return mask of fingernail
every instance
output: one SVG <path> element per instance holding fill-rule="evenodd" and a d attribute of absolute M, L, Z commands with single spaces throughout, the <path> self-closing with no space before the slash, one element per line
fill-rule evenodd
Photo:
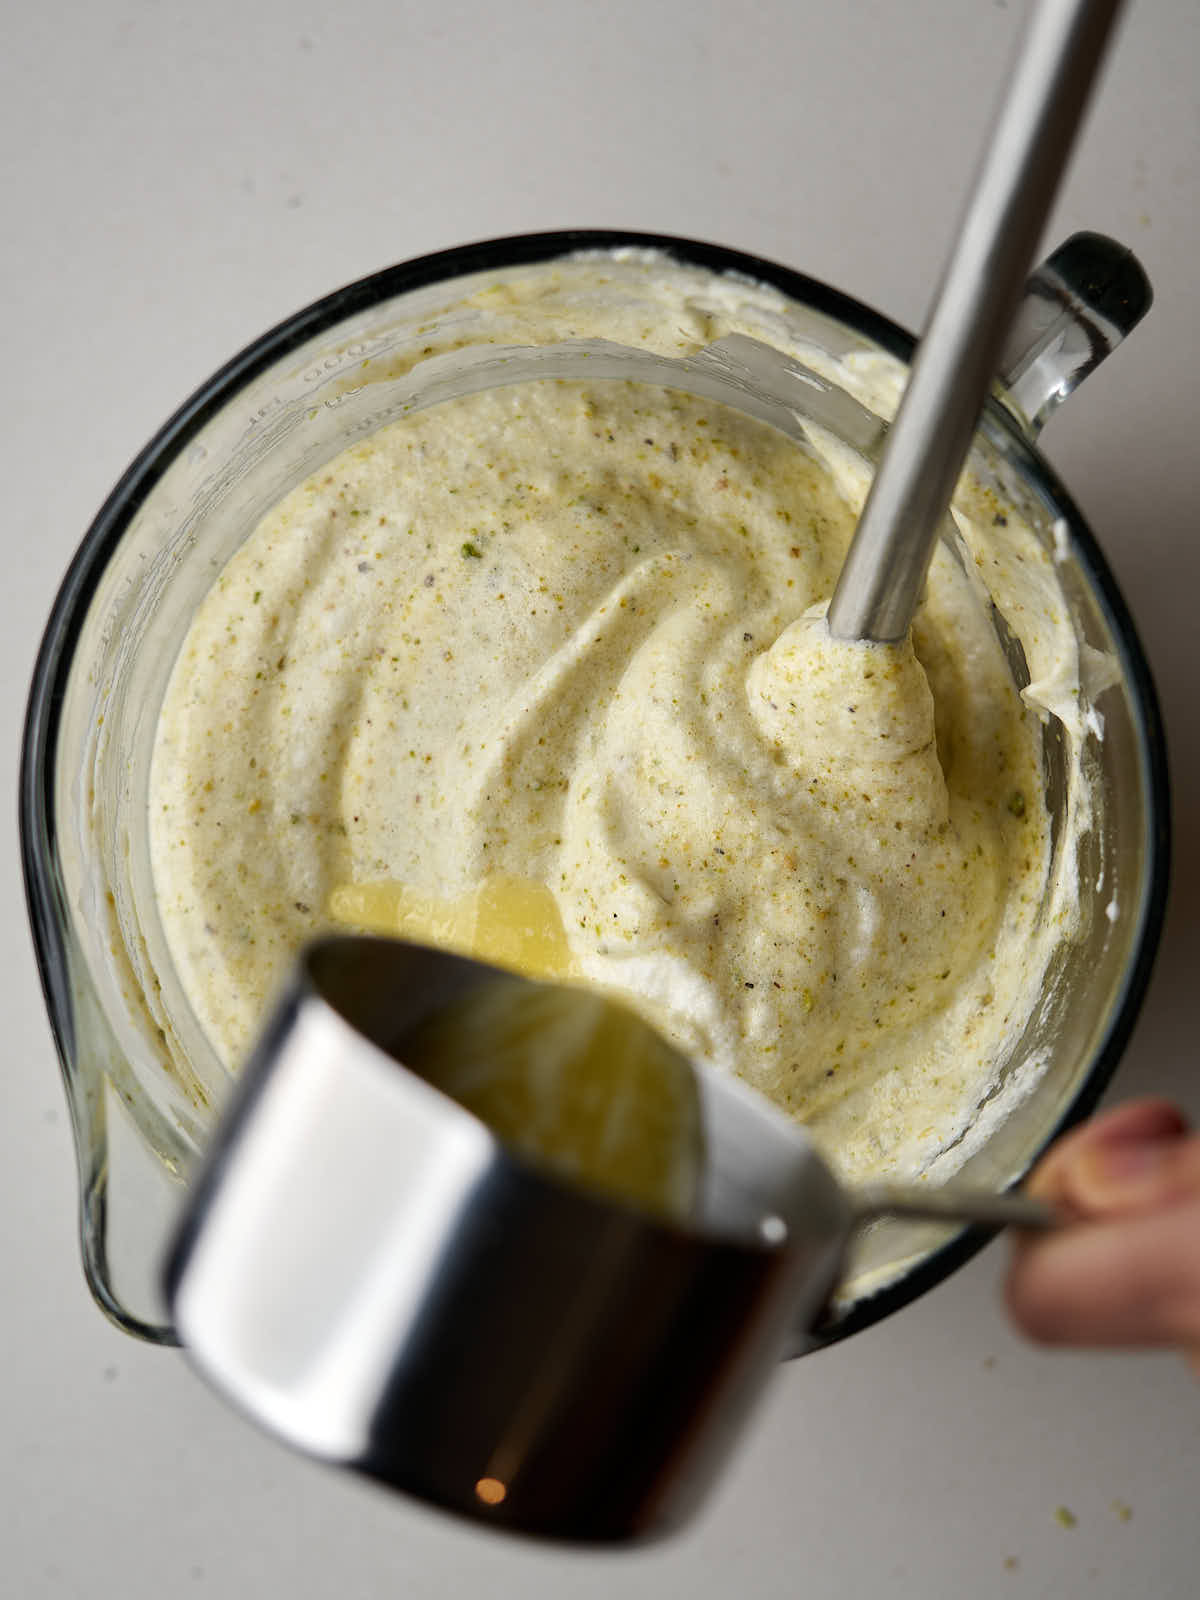
<path fill-rule="evenodd" d="M 1154 1142 L 1120 1143 L 1102 1147 L 1090 1154 L 1095 1157 L 1102 1175 L 1113 1181 L 1143 1178 L 1161 1169 L 1165 1164 L 1171 1151 L 1171 1145 L 1163 1140 Z"/>
<path fill-rule="evenodd" d="M 1148 1141 L 1144 1142 L 1117 1142 L 1087 1151 L 1079 1159 L 1077 1170 L 1077 1183 L 1087 1199 L 1100 1202 L 1137 1190 L 1141 1190 L 1164 1169 L 1172 1153 L 1171 1141 Z"/>

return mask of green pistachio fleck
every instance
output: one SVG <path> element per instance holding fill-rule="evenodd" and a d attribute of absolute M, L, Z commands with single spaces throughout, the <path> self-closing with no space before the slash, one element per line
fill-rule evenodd
<path fill-rule="evenodd" d="M 1007 802 L 1007 809 L 1014 817 L 1021 818 L 1026 814 L 1026 801 L 1022 791 L 1014 790 L 1009 796 Z"/>
<path fill-rule="evenodd" d="M 474 542 L 470 541 L 465 541 L 461 547 L 461 552 L 464 557 L 474 559 L 482 559 L 482 552 Z"/>
<path fill-rule="evenodd" d="M 1070 1529 L 1077 1526 L 1078 1518 L 1066 1505 L 1060 1505 L 1055 1512 L 1055 1518 L 1062 1528 Z"/>
<path fill-rule="evenodd" d="M 262 590 L 260 589 L 255 591 L 252 598 L 252 602 L 256 604 L 260 602 L 262 595 Z"/>

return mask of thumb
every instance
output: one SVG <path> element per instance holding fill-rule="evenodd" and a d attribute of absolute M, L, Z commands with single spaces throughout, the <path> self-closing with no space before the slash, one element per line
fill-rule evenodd
<path fill-rule="evenodd" d="M 1144 1099 L 1126 1103 L 1097 1115 L 1057 1140 L 1039 1163 L 1030 1180 L 1029 1189 L 1062 1210 L 1087 1212 L 1093 1203 L 1107 1204 L 1100 1190 L 1106 1185 L 1104 1176 L 1094 1171 L 1099 1183 L 1088 1188 L 1086 1174 L 1082 1191 L 1074 1180 L 1081 1158 L 1087 1153 L 1110 1147 L 1141 1146 L 1174 1143 L 1187 1136 L 1187 1122 L 1179 1109 L 1164 1099 Z M 1120 1178 L 1114 1171 L 1111 1178 Z"/>
<path fill-rule="evenodd" d="M 1100 1141 L 1084 1148 L 1059 1173 L 1060 1199 L 1069 1209 L 1086 1218 L 1136 1217 L 1163 1210 L 1193 1198 L 1200 1200 L 1200 1137 L 1177 1137 Z"/>

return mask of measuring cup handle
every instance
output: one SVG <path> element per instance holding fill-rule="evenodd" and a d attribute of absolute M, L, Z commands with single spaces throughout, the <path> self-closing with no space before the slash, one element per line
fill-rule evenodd
<path fill-rule="evenodd" d="M 860 1223 L 884 1216 L 901 1216 L 923 1220 L 964 1222 L 994 1227 L 1013 1226 L 1040 1230 L 1056 1226 L 1060 1218 L 1051 1206 L 1026 1194 L 1018 1193 L 994 1194 L 965 1187 L 880 1183 L 864 1186 L 854 1191 L 852 1199 L 856 1221 Z"/>
<path fill-rule="evenodd" d="M 1082 232 L 1070 236 L 1030 275 L 1001 356 L 998 373 L 1005 392 L 1004 399 L 1030 437 L 1036 438 L 1050 415 L 1117 346 L 1149 310 L 1154 295 L 1148 277 L 1130 248 L 1102 234 Z"/>

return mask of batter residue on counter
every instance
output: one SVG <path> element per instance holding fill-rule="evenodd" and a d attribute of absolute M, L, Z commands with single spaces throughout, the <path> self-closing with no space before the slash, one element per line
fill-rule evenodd
<path fill-rule="evenodd" d="M 964 576 L 940 557 L 910 643 L 895 646 L 835 644 L 822 619 L 857 512 L 831 464 L 765 424 L 684 392 L 631 383 L 546 381 L 488 390 L 423 410 L 352 447 L 294 490 L 259 525 L 218 578 L 189 631 L 162 706 L 151 784 L 152 857 L 163 925 L 189 1001 L 225 1061 L 236 1066 L 295 947 L 332 921 L 441 939 L 541 973 L 576 976 L 625 997 L 687 1050 L 743 1076 L 804 1122 L 845 1177 L 919 1171 L 961 1133 L 1036 997 L 1052 944 L 1041 920 L 1050 853 L 1033 713 L 1024 706 Z"/>

